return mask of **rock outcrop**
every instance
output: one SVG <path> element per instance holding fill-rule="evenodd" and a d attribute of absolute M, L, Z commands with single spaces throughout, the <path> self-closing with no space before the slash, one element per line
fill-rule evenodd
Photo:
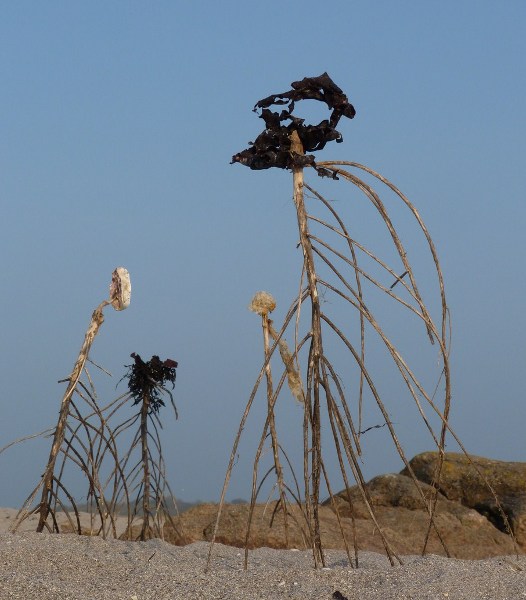
<path fill-rule="evenodd" d="M 420 482 L 420 492 L 412 478 L 399 474 L 388 474 L 373 478 L 367 485 L 376 518 L 389 540 L 400 554 L 418 554 L 422 552 L 429 524 L 428 502 L 434 490 L 429 485 Z M 426 551 L 433 554 L 446 555 L 444 544 L 452 557 L 474 559 L 513 553 L 514 547 L 511 538 L 497 529 L 481 514 L 439 494 L 435 516 L 435 527 L 431 532 Z M 372 519 L 358 487 L 354 486 L 347 492 L 343 491 L 335 496 L 339 514 L 348 518 L 354 513 L 356 519 L 364 519 L 372 524 Z M 369 537 L 357 537 L 361 549 L 369 549 Z M 348 494 L 351 500 L 352 510 L 348 500 Z M 369 531 L 369 535 L 374 535 L 374 526 L 373 531 Z"/>
<path fill-rule="evenodd" d="M 421 554 L 429 522 L 429 518 L 425 503 L 412 480 L 402 475 L 393 474 L 376 477 L 367 484 L 378 522 L 394 551 L 400 555 Z M 511 538 L 497 529 L 484 517 L 474 510 L 467 508 L 440 495 L 437 506 L 436 526 L 451 556 L 464 559 L 475 559 L 515 553 Z M 356 485 L 349 490 L 353 507 L 351 512 L 346 491 L 335 496 L 335 503 L 327 502 L 319 508 L 322 541 L 324 548 L 345 549 L 335 509 L 337 508 L 346 539 L 352 554 L 355 534 L 359 549 L 384 553 L 384 544 Z M 282 511 L 274 513 L 275 503 L 256 505 L 248 544 L 249 548 L 259 547 L 308 549 L 303 516 L 297 506 L 290 507 L 287 536 Z M 212 539 L 218 507 L 214 504 L 201 504 L 183 513 L 177 519 L 177 527 L 184 531 L 184 540 L 175 534 L 168 525 L 165 529 L 165 539 L 176 544 Z M 223 544 L 244 548 L 249 507 L 245 504 L 228 504 L 224 506 L 216 541 Z M 442 555 L 446 553 L 437 533 L 432 531 L 426 552 Z M 429 485 L 422 484 L 422 492 L 429 497 L 432 491 Z M 350 515 L 354 514 L 354 525 Z"/>
<path fill-rule="evenodd" d="M 464 455 L 448 453 L 443 466 L 434 520 L 426 547 L 426 553 L 446 555 L 461 559 L 476 559 L 513 554 L 518 550 L 526 553 L 526 463 L 508 463 L 472 456 L 476 469 Z M 319 507 L 321 536 L 324 549 L 345 549 L 345 542 L 353 554 L 354 538 L 359 549 L 384 553 L 385 549 L 379 526 L 392 549 L 399 555 L 422 554 L 429 527 L 429 504 L 434 492 L 431 486 L 438 461 L 438 453 L 428 452 L 415 457 L 409 462 L 419 484 L 404 472 L 375 477 L 366 486 L 375 516 L 374 520 L 358 486 L 342 491 Z M 297 505 L 290 505 L 286 528 L 282 510 L 275 510 L 276 503 L 255 505 L 248 543 L 249 548 L 261 547 L 309 549 L 304 516 Z M 212 539 L 218 508 L 217 504 L 200 504 L 174 518 L 175 529 L 166 523 L 163 535 L 166 540 L 178 545 Z M 250 505 L 237 503 L 224 505 L 216 539 L 218 543 L 244 548 Z M 509 520 L 519 546 L 506 531 L 493 494 L 488 488 L 486 480 L 494 489 Z M 346 541 L 342 540 L 342 528 Z"/>
<path fill-rule="evenodd" d="M 518 544 L 526 550 L 526 462 L 506 462 L 475 456 L 469 457 L 459 453 L 446 453 L 440 479 L 439 489 L 449 500 L 456 501 L 467 507 L 474 509 L 487 518 L 501 531 L 506 532 L 506 525 L 494 495 L 488 487 L 486 481 L 492 486 L 507 517 Z M 431 484 L 437 467 L 439 456 L 437 452 L 427 452 L 415 456 L 409 463 L 416 477 L 421 481 Z M 400 473 L 407 475 L 407 468 Z"/>

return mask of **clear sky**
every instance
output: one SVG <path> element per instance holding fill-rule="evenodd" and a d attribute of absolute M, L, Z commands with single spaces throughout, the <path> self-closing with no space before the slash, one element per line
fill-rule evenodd
<path fill-rule="evenodd" d="M 26 1 L 0 2 L 0 248 L 1 278 L 0 445 L 55 424 L 64 386 L 56 383 L 71 371 L 93 308 L 106 297 L 112 269 L 121 264 L 130 270 L 133 288 L 131 308 L 121 314 L 109 310 L 91 356 L 114 374 L 114 382 L 98 388 L 105 398 L 111 398 L 132 352 L 180 361 L 175 395 L 180 419 L 165 411 L 165 453 L 170 481 L 176 494 L 185 500 L 217 499 L 239 419 L 261 364 L 260 324 L 246 307 L 257 289 L 272 291 L 278 302 L 276 321 L 282 318 L 298 286 L 297 230 L 291 200 L 291 174 L 281 171 L 254 172 L 228 161 L 261 131 L 261 122 L 251 110 L 257 99 L 289 89 L 290 82 L 327 71 L 356 107 L 356 119 L 339 124 L 345 143 L 329 145 L 318 157 L 354 160 L 378 170 L 409 195 L 427 224 L 441 257 L 452 320 L 453 426 L 471 452 L 505 460 L 526 461 L 524 434 L 525 304 L 526 75 L 526 4 L 521 0 L 412 1 L 252 2 Z M 50 441 L 31 441 L 0 455 L 0 505 L 17 505 L 30 493 L 45 465 Z M 401 469 L 401 463 L 379 430 L 372 430 L 365 476 Z M 249 450 L 237 468 L 228 497 L 249 496 Z M 428 440 L 416 433 L 405 440 L 408 455 L 432 448 Z M 301 408 L 288 411 L 283 435 L 301 424 Z M 407 418 L 403 404 L 392 418 L 403 428 Z M 413 344 L 427 344 L 422 334 Z"/>

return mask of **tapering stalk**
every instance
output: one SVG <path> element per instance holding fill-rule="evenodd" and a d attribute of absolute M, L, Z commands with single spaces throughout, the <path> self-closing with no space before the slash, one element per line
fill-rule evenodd
<path fill-rule="evenodd" d="M 307 397 L 303 409 L 309 413 L 305 424 L 310 423 L 311 429 L 311 445 L 310 449 L 311 459 L 311 482 L 308 473 L 305 473 L 306 510 L 308 515 L 312 515 L 314 563 L 317 568 L 321 562 L 324 567 L 324 562 L 319 523 L 319 499 L 321 471 L 321 429 L 320 406 L 320 383 L 321 379 L 320 364 L 320 359 L 323 354 L 321 335 L 321 313 L 313 255 L 309 234 L 307 214 L 305 207 L 303 190 L 304 184 L 303 167 L 293 167 L 293 198 L 296 209 L 300 239 L 304 257 L 304 264 L 307 275 L 309 292 L 311 304 L 312 335 L 309 356 Z M 293 131 L 291 135 L 291 151 L 300 156 L 304 156 L 304 150 L 297 131 Z"/>
<path fill-rule="evenodd" d="M 90 324 L 86 332 L 83 344 L 72 372 L 69 378 L 69 382 L 61 403 L 60 411 L 47 466 L 42 479 L 42 493 L 38 511 L 40 515 L 36 531 L 42 532 L 48 517 L 53 493 L 54 471 L 57 457 L 64 440 L 71 401 L 76 388 L 85 366 L 91 346 L 97 334 L 100 327 L 104 321 L 103 308 L 111 302 L 103 301 L 93 312 Z"/>
<path fill-rule="evenodd" d="M 274 462 L 278 486 L 279 500 L 284 519 L 285 539 L 287 548 L 289 543 L 289 536 L 287 510 L 283 472 L 279 456 L 279 443 L 275 423 L 274 406 L 275 402 L 274 395 L 274 390 L 270 360 L 269 331 L 272 323 L 265 312 L 262 316 L 262 323 L 264 347 L 266 367 L 267 393 L 267 408 L 270 432 L 273 452 Z"/>
<path fill-rule="evenodd" d="M 146 538 L 146 534 L 149 530 L 150 504 L 150 477 L 149 464 L 148 437 L 148 415 L 150 403 L 148 395 L 144 394 L 141 410 L 141 418 L 140 429 L 141 441 L 143 476 L 143 492 L 142 496 L 143 514 L 143 521 L 140 539 L 144 541 Z"/>

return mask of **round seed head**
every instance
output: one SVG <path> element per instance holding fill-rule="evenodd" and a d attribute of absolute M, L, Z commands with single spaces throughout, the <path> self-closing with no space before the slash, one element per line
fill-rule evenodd
<path fill-rule="evenodd" d="M 266 315 L 274 310 L 276 306 L 276 302 L 271 294 L 267 292 L 263 291 L 258 291 L 254 296 L 249 307 L 250 310 L 262 316 Z"/>

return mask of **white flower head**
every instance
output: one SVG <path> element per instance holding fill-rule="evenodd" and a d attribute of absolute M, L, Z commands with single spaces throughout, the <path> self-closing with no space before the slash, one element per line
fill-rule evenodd
<path fill-rule="evenodd" d="M 110 287 L 110 301 L 115 310 L 121 311 L 125 309 L 130 305 L 131 297 L 131 284 L 129 272 L 123 267 L 118 267 L 113 271 L 112 280 Z"/>

